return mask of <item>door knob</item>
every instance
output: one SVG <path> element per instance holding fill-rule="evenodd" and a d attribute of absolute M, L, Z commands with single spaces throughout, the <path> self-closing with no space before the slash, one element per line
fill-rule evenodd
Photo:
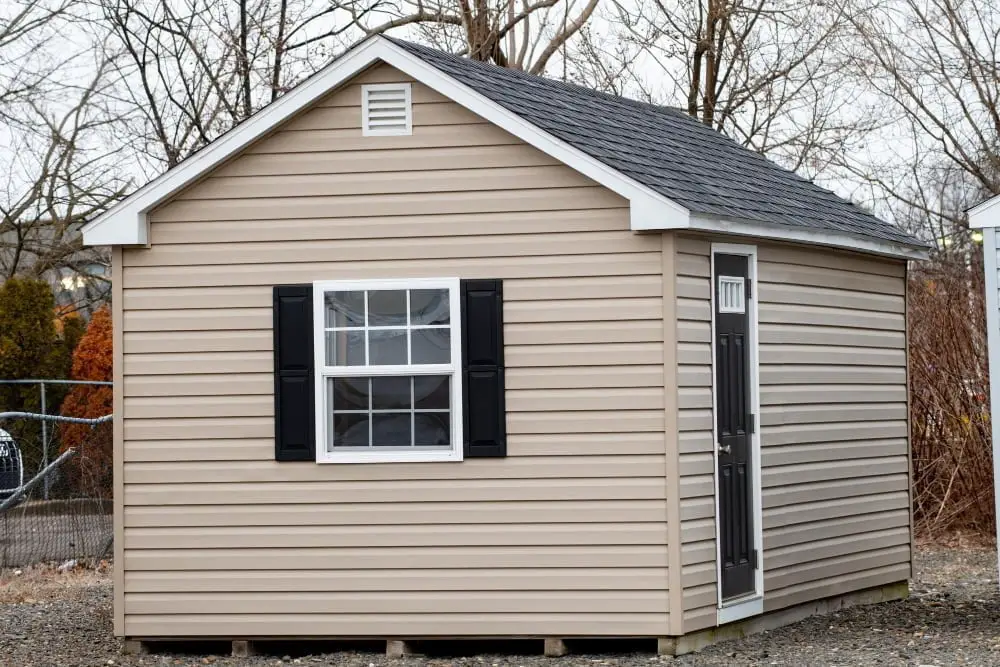
<path fill-rule="evenodd" d="M 721 443 L 718 447 L 718 451 L 721 453 L 730 454 L 731 452 L 731 446 L 729 445 L 721 445 Z"/>

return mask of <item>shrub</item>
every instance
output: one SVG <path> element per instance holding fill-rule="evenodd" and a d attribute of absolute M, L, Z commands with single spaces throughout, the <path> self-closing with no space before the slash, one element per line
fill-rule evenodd
<path fill-rule="evenodd" d="M 77 449 L 77 456 L 68 464 L 68 470 L 78 489 L 92 495 L 111 497 L 112 485 L 112 424 L 108 422 L 94 427 L 82 424 L 60 424 L 61 451 L 72 447 Z M 72 365 L 72 380 L 111 381 L 113 376 L 113 353 L 112 322 L 109 310 L 106 306 L 95 312 L 73 354 Z M 76 385 L 70 391 L 62 405 L 62 415 L 67 416 L 93 418 L 111 414 L 113 409 L 113 394 L 111 386 Z"/>
<path fill-rule="evenodd" d="M 65 378 L 69 372 L 71 351 L 57 329 L 54 307 L 54 299 L 49 284 L 39 280 L 10 278 L 0 286 L 0 379 Z M 36 470 L 42 458 L 40 422 L 24 420 L 8 422 L 6 428 L 20 441 L 26 470 Z M 38 385 L 0 385 L 0 410 L 39 412 L 41 407 L 40 394 Z M 47 390 L 47 410 L 51 415 L 57 412 L 65 391 L 64 387 L 50 386 Z"/>
<path fill-rule="evenodd" d="M 934 537 L 954 531 L 969 531 L 991 536 L 994 526 L 993 479 L 984 297 L 984 275 L 980 256 L 941 256 L 911 268 L 908 289 L 910 410 L 913 477 L 913 509 L 917 532 L 926 537 Z"/>

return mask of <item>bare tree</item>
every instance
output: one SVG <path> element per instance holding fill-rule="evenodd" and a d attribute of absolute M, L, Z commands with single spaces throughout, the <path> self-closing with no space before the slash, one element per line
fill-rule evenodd
<path fill-rule="evenodd" d="M 614 0 L 605 19 L 612 27 L 605 36 L 585 36 L 587 77 L 617 92 L 636 91 L 641 97 L 683 108 L 689 114 L 750 148 L 778 159 L 789 168 L 812 175 L 818 174 L 855 138 L 871 126 L 873 118 L 857 103 L 860 93 L 844 77 L 840 41 L 849 23 L 845 14 L 849 0 L 817 3 L 806 0 L 718 0 L 633 2 Z"/>
<path fill-rule="evenodd" d="M 240 0 L 235 4 L 203 0 L 100 0 L 104 25 L 111 27 L 111 57 L 122 83 L 115 101 L 121 116 L 128 119 L 132 150 L 156 171 L 163 163 L 169 168 L 280 95 L 300 79 L 325 65 L 330 59 L 364 38 L 390 31 L 406 34 L 470 57 L 539 73 L 565 56 L 569 42 L 594 13 L 598 0 L 501 0 L 444 0 L 428 3 L 423 0 L 337 0 L 325 4 L 309 0 Z"/>
<path fill-rule="evenodd" d="M 65 1 L 26 0 L 3 6 L 4 19 L 0 24 L 0 163 L 6 177 L 0 195 L 0 279 L 19 275 L 48 279 L 64 298 L 62 306 L 70 301 L 100 299 L 106 291 L 106 252 L 82 248 L 79 229 L 84 221 L 120 198 L 123 192 L 122 182 L 115 175 L 107 128 L 111 123 L 100 102 L 106 84 L 105 67 L 91 59 L 92 51 L 68 49 L 65 35 L 76 31 L 81 17 L 71 13 L 72 4 Z"/>
<path fill-rule="evenodd" d="M 59 25 L 70 19 L 71 0 L 11 0 L 0 7 L 0 118 L 7 119 L 12 115 L 16 104 L 32 97 L 36 97 L 47 87 L 49 75 L 59 66 L 60 61 L 51 59 L 44 53 L 44 46 L 58 35 Z"/>
<path fill-rule="evenodd" d="M 107 298 L 107 277 L 104 270 L 108 262 L 106 250 L 82 247 L 79 230 L 83 223 L 104 210 L 124 195 L 125 185 L 116 173 L 107 127 L 113 122 L 104 117 L 94 99 L 99 95 L 104 72 L 99 68 L 91 80 L 77 91 L 75 99 L 54 111 L 42 101 L 32 100 L 23 105 L 21 118 L 10 126 L 12 162 L 6 166 L 18 177 L 9 179 L 0 202 L 0 269 L 3 279 L 17 275 L 49 279 L 60 290 L 90 301 Z M 63 88 L 62 95 L 73 94 L 73 90 Z"/>
<path fill-rule="evenodd" d="M 970 0 L 901 0 L 895 3 L 866 5 L 850 16 L 857 46 L 850 51 L 854 74 L 866 83 L 870 95 L 893 123 L 893 135 L 873 138 L 895 148 L 865 160 L 847 161 L 844 166 L 852 175 L 882 193 L 903 219 L 924 220 L 928 237 L 940 243 L 953 243 L 956 234 L 965 227 L 963 208 L 991 194 L 1000 193 L 1000 31 L 1000 7 Z"/>
<path fill-rule="evenodd" d="M 367 21 L 359 16 L 353 18 L 366 35 L 376 34 L 403 26 L 414 26 L 423 40 L 471 58 L 538 74 L 544 73 L 558 55 L 566 53 L 567 45 L 591 19 L 598 5 L 598 0 L 513 0 L 490 2 L 484 0 L 446 0 L 429 5 L 421 0 L 409 0 L 383 20 L 378 17 Z"/>

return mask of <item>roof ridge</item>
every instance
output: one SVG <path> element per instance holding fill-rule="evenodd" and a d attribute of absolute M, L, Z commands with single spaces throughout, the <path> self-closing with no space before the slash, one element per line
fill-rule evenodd
<path fill-rule="evenodd" d="M 445 51 L 432 47 L 396 37 L 383 35 L 384 38 L 397 44 L 421 50 L 426 50 L 458 61 L 465 65 L 478 67 L 508 76 L 514 76 L 528 80 L 537 80 L 547 84 L 561 86 L 573 91 L 592 96 L 603 98 L 608 101 L 673 114 L 678 114 L 690 119 L 686 112 L 679 108 L 667 105 L 660 105 L 591 88 L 584 85 L 531 73 L 524 70 L 500 66 L 494 63 L 476 60 Z"/>

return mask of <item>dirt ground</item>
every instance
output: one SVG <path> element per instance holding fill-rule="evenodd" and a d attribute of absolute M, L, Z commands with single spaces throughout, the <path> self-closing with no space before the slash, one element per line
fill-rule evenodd
<path fill-rule="evenodd" d="M 24 512 L 21 508 L 16 508 L 0 516 L 0 568 L 10 568 L 29 563 L 44 561 L 62 561 L 73 558 L 99 555 L 106 545 L 112 533 L 112 515 L 83 512 L 60 514 Z"/>
<path fill-rule="evenodd" d="M 848 609 L 735 641 L 718 644 L 697 653 L 674 659 L 655 655 L 642 647 L 604 646 L 619 652 L 577 653 L 558 660 L 542 658 L 534 645 L 506 645 L 508 653 L 415 657 L 389 662 L 374 646 L 365 650 L 318 653 L 316 645 L 265 645 L 268 654 L 247 658 L 230 658 L 227 644 L 165 647 L 171 651 L 139 656 L 122 656 L 120 642 L 112 636 L 110 570 L 106 563 L 93 570 L 77 568 L 67 573 L 38 567 L 0 574 L 0 664 L 4 667 L 64 667 L 105 665 L 262 667 L 266 665 L 325 665 L 341 667 L 445 667 L 549 667 L 590 666 L 634 667 L 664 663 L 678 667 L 718 665 L 848 666 L 865 665 L 905 665 L 917 667 L 961 665 L 1000 665 L 1000 603 L 995 552 L 991 547 L 920 547 L 909 600 Z"/>

